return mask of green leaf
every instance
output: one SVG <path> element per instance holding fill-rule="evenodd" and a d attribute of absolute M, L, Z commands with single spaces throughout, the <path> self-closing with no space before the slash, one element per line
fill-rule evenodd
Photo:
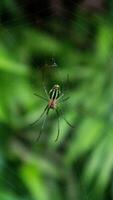
<path fill-rule="evenodd" d="M 30 192 L 33 198 L 37 200 L 37 199 L 44 200 L 49 200 L 49 193 L 46 181 L 45 182 L 43 175 L 42 177 L 41 171 L 37 168 L 31 165 L 24 165 L 21 169 L 21 175 L 24 182 L 26 186 Z"/>
<path fill-rule="evenodd" d="M 99 121 L 96 119 L 90 117 L 86 117 L 81 124 L 78 129 L 75 133 L 75 135 L 68 148 L 67 155 L 66 153 L 65 159 L 67 163 L 72 163 L 72 162 L 77 160 L 77 158 L 87 153 L 97 142 L 100 138 L 102 134 L 103 122 Z"/>

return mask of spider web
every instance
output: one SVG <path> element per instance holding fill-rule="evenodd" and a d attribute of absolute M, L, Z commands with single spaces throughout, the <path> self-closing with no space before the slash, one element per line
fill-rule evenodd
<path fill-rule="evenodd" d="M 5 24 L 9 40 L 13 42 L 14 42 L 14 38 L 13 38 L 11 30 L 8 26 L 13 23 L 13 27 L 17 27 L 21 28 L 25 26 L 33 26 L 34 24 L 38 26 L 39 24 L 39 27 L 42 20 L 43 19 L 35 20 L 28 20 L 28 18 L 32 18 L 34 14 L 33 13 L 29 14 L 25 14 L 24 11 L 25 2 L 18 4 L 14 7 L 11 8 L 14 12 L 18 10 L 19 10 L 22 12 L 22 16 L 20 18 L 20 15 L 16 17 L 12 20 L 5 20 Z M 2 175 L 1 174 L 0 178 L 4 183 L 8 184 L 9 188 L 10 188 L 16 192 L 14 193 L 21 193 L 19 192 L 24 190 L 23 189 L 21 186 L 22 183 L 21 180 L 14 171 L 15 170 L 11 170 L 11 168 L 6 163 L 5 167 L 8 171 L 10 173 L 15 177 L 17 182 L 20 187 L 18 188 L 16 188 L 14 184 L 12 182 Z M 83 18 L 84 22 L 85 20 L 87 24 L 88 23 L 90 22 L 85 18 L 84 18 L 80 15 L 74 12 L 76 11 L 67 10 L 66 8 L 62 8 L 64 13 L 69 13 L 67 14 L 71 15 L 72 19 L 70 17 L 69 22 L 75 25 L 79 26 L 79 28 L 88 34 L 89 34 L 89 30 L 86 28 L 77 23 L 76 22 L 73 18 L 77 17 L 82 18 Z M 80 185 L 80 189 L 81 191 L 85 191 L 84 194 L 85 195 L 83 199 L 90 199 L 90 194 L 86 192 L 86 190 L 84 185 L 81 181 Z M 47 6 L 46 8 L 44 5 L 44 8 L 38 10 L 37 13 L 38 14 L 44 13 L 45 12 L 51 10 L 51 6 Z M 82 8 L 80 4 L 73 2 L 75 1 L 69 0 L 73 3 L 73 7 L 75 5 L 78 7 L 80 7 L 80 9 L 84 11 L 85 9 L 83 6 Z M 76 165 L 76 174 L 79 174 L 78 177 L 79 180 L 80 173 L 79 166 Z M 57 16 L 56 13 L 53 13 L 49 12 L 51 13 L 50 15 L 51 19 L 53 16 L 53 18 Z M 64 21 L 67 21 L 67 17 L 64 15 L 61 16 Z M 90 31 L 90 37 L 94 37 L 94 33 Z M 27 2 L 27 3 L 29 6 L 32 5 L 32 1 Z M 58 5 L 54 3 L 54 10 L 56 9 Z M 21 20 L 24 21 L 22 26 L 21 21 Z M 54 51 L 52 57 L 54 57 L 55 59 Z M 73 30 L 71 31 L 70 29 L 70 33 L 72 32 L 73 35 Z M 66 57 L 65 57 L 61 60 L 66 59 Z M 72 197 L 73 200 L 76 197 Z M 97 24 L 94 25 L 97 26 Z M 105 22 L 106 24 L 106 19 Z M 2 21 L 1 24 L 2 26 Z M 34 62 L 35 64 L 35 59 Z M 95 22 L 96 24 L 96 21 Z M 112 56 L 111 57 L 112 59 Z M 37 66 L 37 63 L 36 64 Z"/>

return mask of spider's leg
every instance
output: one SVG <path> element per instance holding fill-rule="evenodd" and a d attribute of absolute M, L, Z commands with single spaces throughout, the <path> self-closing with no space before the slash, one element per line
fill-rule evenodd
<path fill-rule="evenodd" d="M 70 97 L 66 97 L 66 98 L 60 100 L 62 101 L 59 101 L 60 103 L 68 100 Z"/>
<path fill-rule="evenodd" d="M 70 124 L 72 123 L 68 122 L 68 120 L 64 117 L 62 112 L 61 109 L 59 111 L 57 110 L 64 120 L 71 128 L 75 128 L 74 127 L 73 125 Z"/>
<path fill-rule="evenodd" d="M 45 123 L 47 119 L 49 111 L 50 108 L 48 107 L 45 117 L 43 121 L 41 129 L 39 135 L 36 140 L 37 142 L 39 140 L 44 128 Z"/>
<path fill-rule="evenodd" d="M 60 126 L 59 121 L 60 123 L 59 119 L 60 115 L 59 117 L 59 113 L 57 109 L 56 110 L 56 111 L 58 119 L 58 131 L 57 136 L 55 140 L 55 142 L 58 140 L 60 131 Z"/>
<path fill-rule="evenodd" d="M 57 98 L 58 102 L 61 98 L 62 100 L 62 98 L 64 95 L 64 93 L 63 93 Z"/>
<path fill-rule="evenodd" d="M 35 125 L 36 123 L 40 121 L 43 116 L 48 108 L 48 105 L 47 105 L 42 113 L 38 119 L 31 124 L 31 126 Z"/>
<path fill-rule="evenodd" d="M 48 99 L 38 94 L 34 93 L 34 95 L 46 101 L 48 101 Z"/>
<path fill-rule="evenodd" d="M 49 96 L 46 88 L 43 82 L 44 93 L 45 92 L 47 99 L 49 99 Z"/>

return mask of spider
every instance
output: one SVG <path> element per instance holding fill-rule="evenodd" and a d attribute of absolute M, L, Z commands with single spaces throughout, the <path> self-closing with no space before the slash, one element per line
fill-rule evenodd
<path fill-rule="evenodd" d="M 55 110 L 58 117 L 58 131 L 57 136 L 55 140 L 55 142 L 58 140 L 60 131 L 59 120 L 61 114 L 62 116 L 62 117 L 68 125 L 72 128 L 74 128 L 64 117 L 61 110 L 59 109 L 58 104 L 61 102 L 65 101 L 69 99 L 69 97 L 63 98 L 61 98 L 65 95 L 61 92 L 60 87 L 58 84 L 55 84 L 49 92 L 49 94 L 47 91 L 45 87 L 44 88 L 44 92 L 45 90 L 46 97 L 41 96 L 35 93 L 34 95 L 48 102 L 42 113 L 38 119 L 31 124 L 33 125 L 37 123 L 41 120 L 44 115 L 45 115 L 45 117 L 43 121 L 39 136 L 38 136 L 37 140 L 39 140 L 40 137 L 44 128 L 44 126 L 48 116 L 50 110 Z"/>

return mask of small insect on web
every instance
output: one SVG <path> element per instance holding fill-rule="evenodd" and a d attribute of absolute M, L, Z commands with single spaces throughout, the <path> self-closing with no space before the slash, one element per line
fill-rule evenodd
<path fill-rule="evenodd" d="M 59 121 L 61 115 L 62 117 L 68 125 L 72 128 L 74 128 L 64 117 L 62 112 L 58 105 L 60 103 L 65 101 L 69 99 L 69 97 L 63 98 L 64 94 L 61 92 L 60 87 L 59 85 L 55 84 L 49 92 L 49 94 L 47 91 L 45 87 L 44 88 L 44 92 L 45 90 L 46 97 L 41 96 L 37 94 L 33 94 L 40 98 L 48 102 L 48 103 L 40 116 L 34 123 L 31 124 L 34 125 L 40 121 L 45 114 L 45 117 L 43 121 L 39 136 L 38 136 L 37 140 L 39 140 L 40 137 L 44 128 L 44 126 L 46 122 L 50 109 L 55 110 L 58 118 L 58 131 L 57 136 L 55 140 L 56 141 L 57 141 L 59 136 L 60 130 Z"/>

